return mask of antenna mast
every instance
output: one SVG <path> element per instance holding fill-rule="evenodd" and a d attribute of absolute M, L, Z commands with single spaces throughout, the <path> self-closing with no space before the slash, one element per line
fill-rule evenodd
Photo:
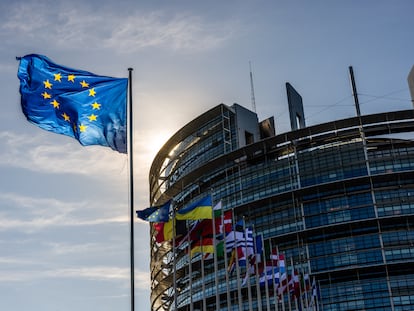
<path fill-rule="evenodd" d="M 358 117 L 361 117 L 360 107 L 356 85 L 354 76 L 353 67 L 351 66 L 349 66 L 350 81 L 351 83 L 352 91 L 357 114 Z"/>
<path fill-rule="evenodd" d="M 251 92 L 251 102 L 253 111 L 256 113 L 256 107 L 254 91 L 253 78 L 251 66 L 251 62 L 249 61 L 250 76 Z"/>

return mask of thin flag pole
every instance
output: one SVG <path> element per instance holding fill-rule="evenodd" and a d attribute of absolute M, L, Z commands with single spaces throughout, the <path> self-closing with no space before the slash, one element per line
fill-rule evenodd
<path fill-rule="evenodd" d="M 203 310 L 207 310 L 206 296 L 205 293 L 205 274 L 204 257 L 203 242 L 203 238 L 202 233 L 200 237 L 201 249 L 201 266 L 202 284 L 202 296 Z"/>
<path fill-rule="evenodd" d="M 188 242 L 188 246 L 189 262 L 189 279 L 190 297 L 190 311 L 192 311 L 194 310 L 193 301 L 193 297 L 192 278 L 192 260 L 191 249 L 190 234 L 188 234 L 187 237 Z M 187 230 L 188 232 L 188 227 Z"/>
<path fill-rule="evenodd" d="M 129 140 L 128 144 L 129 148 L 129 170 L 130 174 L 129 178 L 130 192 L 130 270 L 131 304 L 131 311 L 135 311 L 135 297 L 134 274 L 134 211 L 134 198 L 133 167 L 133 116 L 132 87 L 132 74 L 133 68 L 128 68 L 129 74 L 129 129 Z"/>
<path fill-rule="evenodd" d="M 254 267 L 256 290 L 258 309 L 260 311 L 262 311 L 262 298 L 259 281 L 258 270 L 259 269 L 258 262 L 258 258 L 262 259 L 262 258 L 258 256 L 262 256 L 263 250 L 263 243 L 262 245 L 262 249 L 260 254 L 259 255 L 257 241 L 258 236 L 255 229 L 254 225 L 253 224 L 253 228 L 254 236 L 253 234 L 254 255 L 253 253 L 254 259 Z"/>
<path fill-rule="evenodd" d="M 286 288 L 287 293 L 286 293 L 288 304 L 289 311 L 292 311 L 292 306 L 290 297 L 289 292 L 289 281 L 290 283 L 288 276 L 289 266 L 288 262 L 290 261 L 285 259 L 286 275 L 286 279 L 287 283 Z M 293 269 L 291 272 L 291 280 L 293 276 Z M 293 264 L 292 260 L 291 263 L 292 264 Z M 292 259 L 291 256 L 290 259 Z"/>
<path fill-rule="evenodd" d="M 237 282 L 237 286 L 238 300 L 239 310 L 242 310 L 243 308 L 243 300 L 241 288 L 240 279 L 239 261 L 238 250 L 238 241 L 236 235 L 236 230 L 235 232 L 233 228 L 233 233 L 235 243 L 235 247 L 233 250 L 235 253 L 235 265 Z M 232 219 L 233 227 L 234 229 L 235 228 L 234 224 L 235 224 L 234 214 L 232 214 Z"/>
<path fill-rule="evenodd" d="M 220 309 L 220 298 L 219 285 L 218 264 L 217 252 L 216 233 L 216 227 L 215 210 L 216 208 L 222 210 L 222 205 L 220 200 L 214 207 L 212 210 L 212 214 L 213 244 L 213 250 L 214 270 L 215 277 L 216 293 L 216 310 L 219 311 Z M 221 222 L 221 225 L 223 225 L 223 222 Z"/>
<path fill-rule="evenodd" d="M 256 253 L 255 268 L 256 285 L 258 300 L 259 298 L 259 311 L 263 310 L 262 309 L 263 301 L 260 286 L 260 280 L 259 267 L 259 263 L 257 257 L 260 256 L 259 258 L 262 260 L 264 260 L 263 245 L 262 240 L 263 242 L 263 236 L 264 235 L 260 234 L 260 241 L 262 249 L 260 254 L 258 256 Z M 256 234 L 255 242 L 257 248 L 257 240 L 256 240 L 258 236 Z"/>
<path fill-rule="evenodd" d="M 248 258 L 248 240 L 247 242 L 248 237 L 248 233 L 249 229 L 246 229 L 245 220 L 245 216 L 243 216 L 243 223 L 244 243 L 244 254 L 246 262 L 246 273 L 245 278 L 243 281 L 243 287 L 245 284 L 245 280 L 247 283 L 248 298 L 249 310 L 253 310 L 252 299 L 251 287 L 250 276 L 250 266 Z"/>
<path fill-rule="evenodd" d="M 177 290 L 177 285 L 176 287 L 177 282 L 177 278 L 176 261 L 176 223 L 175 212 L 175 208 L 173 208 L 173 215 L 172 219 L 173 233 L 172 245 L 173 249 L 173 280 L 174 300 L 174 310 L 178 310 L 178 304 L 177 297 L 178 299 Z"/>
<path fill-rule="evenodd" d="M 271 260 L 270 261 L 272 269 L 272 277 L 273 295 L 275 306 L 276 311 L 279 311 L 279 296 L 278 291 L 279 293 L 279 288 L 282 284 L 281 283 L 282 278 L 281 275 L 282 275 L 278 266 L 278 260 L 276 261 L 276 265 L 278 269 L 279 276 L 279 280 L 277 284 L 276 283 L 275 266 L 274 264 L 275 260 L 274 256 L 275 256 L 273 248 L 272 240 L 270 238 L 269 240 L 270 256 L 269 256 Z M 279 256 L 278 252 L 276 255 Z M 285 309 L 281 310 L 284 311 L 284 310 Z"/>
<path fill-rule="evenodd" d="M 283 291 L 284 291 L 283 284 L 284 278 L 285 276 L 287 280 L 288 274 L 288 270 L 286 266 L 286 259 L 283 255 L 284 265 L 285 263 L 284 272 L 285 270 L 284 274 L 281 273 L 280 264 L 280 254 L 278 246 L 276 244 L 276 253 L 278 257 L 277 258 L 277 265 L 279 276 L 279 277 L 278 295 L 280 291 L 280 299 L 282 303 L 282 311 L 285 311 L 285 307 Z"/>
<path fill-rule="evenodd" d="M 222 204 L 221 207 L 221 221 L 223 228 L 223 252 L 224 258 L 225 276 L 226 288 L 227 302 L 227 306 L 228 310 L 231 310 L 231 300 L 230 285 L 228 269 L 228 264 L 227 247 L 227 243 L 226 241 L 227 235 L 225 231 L 225 222 L 224 224 L 225 218 L 223 206 Z M 233 229 L 233 221 L 231 218 L 232 226 L 232 231 Z M 231 214 L 233 214 L 233 210 L 232 209 Z"/>

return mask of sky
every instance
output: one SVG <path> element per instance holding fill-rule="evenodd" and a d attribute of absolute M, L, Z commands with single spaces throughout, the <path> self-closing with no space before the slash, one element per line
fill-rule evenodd
<path fill-rule="evenodd" d="M 289 131 L 285 83 L 289 81 L 302 96 L 307 126 L 354 116 L 355 110 L 348 74 L 348 67 L 353 66 L 362 114 L 413 108 L 406 77 L 414 64 L 413 16 L 414 4 L 412 0 L 361 0 L 223 1 L 154 0 L 148 1 L 117 1 L 1 0 L 0 5 L 0 87 L 2 95 L 0 121 L 0 310 L 27 311 L 130 310 L 129 249 L 129 177 L 127 156 L 100 146 L 83 147 L 74 139 L 42 130 L 27 121 L 21 111 L 16 57 L 34 53 L 45 55 L 58 64 L 107 76 L 128 77 L 128 67 L 133 68 L 134 142 L 134 159 L 135 211 L 149 206 L 148 174 L 152 159 L 167 139 L 192 119 L 221 103 L 229 105 L 236 103 L 252 110 L 249 62 L 252 69 L 256 109 L 260 121 L 274 115 L 277 134 Z M 136 310 L 150 310 L 149 225 L 135 218 L 135 288 Z"/>

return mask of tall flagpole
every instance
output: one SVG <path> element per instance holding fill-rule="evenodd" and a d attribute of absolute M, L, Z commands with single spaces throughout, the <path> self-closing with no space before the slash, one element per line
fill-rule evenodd
<path fill-rule="evenodd" d="M 129 120 L 128 118 L 129 126 L 129 143 L 128 141 L 129 149 L 129 169 L 130 175 L 129 179 L 130 191 L 130 270 L 131 304 L 131 311 L 135 311 L 135 300 L 134 277 L 134 211 L 134 201 L 133 166 L 133 118 L 132 87 L 132 74 L 133 68 L 128 68 L 129 74 Z"/>
<path fill-rule="evenodd" d="M 259 257 L 262 261 L 262 258 L 258 256 L 262 256 L 263 252 L 263 242 L 262 245 L 262 249 L 260 254 L 258 253 L 257 236 L 255 232 L 254 237 L 253 239 L 254 247 L 254 259 L 255 257 L 254 264 L 255 277 L 256 287 L 256 293 L 257 297 L 258 309 L 260 311 L 262 311 L 262 298 L 260 286 L 259 281 L 259 277 L 258 273 L 259 269 L 258 260 Z M 253 225 L 254 233 L 255 231 L 255 227 Z M 262 242 L 262 234 L 260 237 Z"/>
<path fill-rule="evenodd" d="M 240 274 L 239 265 L 238 246 L 238 241 L 236 236 L 235 225 L 234 213 L 232 213 L 232 219 L 233 235 L 235 243 L 235 248 L 232 250 L 235 251 L 235 265 L 237 282 L 237 286 L 238 300 L 239 310 L 243 310 L 243 300 L 240 282 Z"/>
<path fill-rule="evenodd" d="M 191 249 L 190 234 L 188 234 L 187 237 L 188 241 L 189 267 L 189 278 L 190 296 L 190 311 L 192 311 L 194 310 L 193 301 L 193 297 L 192 278 L 192 260 Z M 187 229 L 188 231 L 188 228 Z M 203 281 L 204 283 L 204 280 Z"/>
<path fill-rule="evenodd" d="M 176 261 L 176 222 L 175 207 L 173 207 L 173 215 L 172 219 L 173 235 L 172 243 L 173 251 L 173 280 L 174 300 L 174 310 L 178 310 L 178 303 L 177 298 L 178 300 L 177 289 L 177 285 L 176 287 L 177 282 L 177 278 Z"/>

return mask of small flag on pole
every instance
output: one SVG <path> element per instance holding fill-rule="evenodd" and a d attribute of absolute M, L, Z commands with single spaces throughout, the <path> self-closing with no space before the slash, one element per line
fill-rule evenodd
<path fill-rule="evenodd" d="M 139 218 L 149 222 L 168 222 L 169 220 L 169 214 L 171 203 L 171 201 L 169 201 L 164 204 L 160 206 L 149 207 L 143 210 L 137 211 L 137 215 Z"/>
<path fill-rule="evenodd" d="M 185 221 L 176 220 L 174 217 L 173 219 L 171 219 L 167 222 L 152 223 L 153 228 L 157 231 L 156 232 L 155 236 L 156 242 L 161 243 L 165 241 L 169 241 L 173 239 L 174 237 L 176 238 L 186 234 L 186 225 Z M 174 231 L 175 228 L 175 233 Z"/>
<path fill-rule="evenodd" d="M 181 209 L 176 212 L 176 219 L 181 220 L 191 220 L 208 219 L 212 219 L 212 202 L 211 195 L 209 195 L 193 203 L 186 207 Z"/>
<path fill-rule="evenodd" d="M 17 75 L 20 81 L 21 104 L 23 112 L 29 121 L 48 131 L 69 136 L 75 138 L 83 145 L 98 145 L 107 146 L 121 153 L 126 153 L 126 102 L 128 79 L 99 76 L 89 72 L 70 68 L 55 64 L 45 56 L 33 54 L 18 58 L 20 62 Z"/>

